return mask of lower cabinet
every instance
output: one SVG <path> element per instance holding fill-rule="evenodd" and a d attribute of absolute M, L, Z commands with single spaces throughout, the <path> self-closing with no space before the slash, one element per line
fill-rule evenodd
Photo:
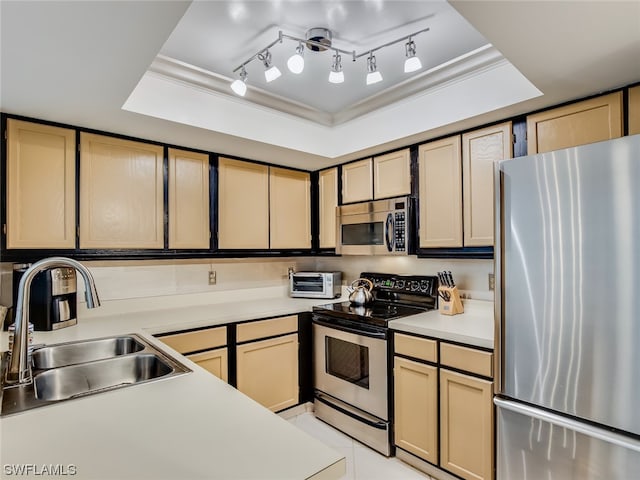
<path fill-rule="evenodd" d="M 184 332 L 175 332 L 157 335 L 158 339 L 214 375 L 225 381 L 235 382 L 237 389 L 272 411 L 276 412 L 297 405 L 300 400 L 299 349 L 298 315 L 287 316 L 200 329 Z M 227 342 L 228 328 L 232 337 L 235 328 L 235 343 L 231 340 Z"/>
<path fill-rule="evenodd" d="M 394 355 L 394 442 L 397 447 L 439 468 L 467 480 L 491 480 L 494 476 L 494 419 L 492 369 L 493 352 L 436 340 L 396 333 Z"/>
<path fill-rule="evenodd" d="M 227 326 L 221 326 L 219 327 L 205 328 L 187 332 L 172 333 L 164 335 L 159 335 L 158 339 L 171 347 L 211 373 L 225 381 L 228 381 L 228 360 L 227 337 Z"/>
<path fill-rule="evenodd" d="M 238 344 L 236 348 L 237 378 L 237 388 L 242 392 L 267 408 L 275 412 L 299 404 L 298 339 L 298 324 L 296 315 L 282 317 L 239 324 L 236 332 Z"/>
<path fill-rule="evenodd" d="M 441 407 L 440 422 L 440 466 L 445 469 L 465 479 L 491 479 L 493 474 L 493 425 L 492 382 L 447 370 L 440 369 L 440 403 Z"/>
<path fill-rule="evenodd" d="M 296 405 L 298 401 L 298 334 L 291 334 L 285 336 L 248 343 L 237 347 L 237 389 L 264 406 L 275 412 Z"/>
<path fill-rule="evenodd" d="M 394 376 L 395 388 L 394 392 L 395 420 L 394 431 L 395 445 L 436 465 L 438 459 L 437 443 L 438 407 L 437 387 L 438 383 L 438 368 L 402 358 L 394 357 Z"/>
<path fill-rule="evenodd" d="M 226 347 L 190 355 L 186 355 L 186 357 L 203 368 L 224 381 L 228 381 L 228 351 Z"/>

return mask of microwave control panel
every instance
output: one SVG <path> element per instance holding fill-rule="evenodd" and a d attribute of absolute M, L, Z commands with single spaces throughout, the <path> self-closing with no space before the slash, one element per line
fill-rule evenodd
<path fill-rule="evenodd" d="M 395 226 L 394 230 L 395 230 L 394 236 L 395 238 L 395 250 L 403 253 L 406 249 L 406 213 L 403 209 L 402 211 L 396 211 L 395 214 L 394 224 Z"/>

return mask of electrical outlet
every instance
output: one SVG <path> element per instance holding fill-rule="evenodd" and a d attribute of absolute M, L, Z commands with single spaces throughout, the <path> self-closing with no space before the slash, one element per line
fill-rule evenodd
<path fill-rule="evenodd" d="M 495 276 L 493 273 L 489 273 L 488 276 L 488 287 L 490 291 L 494 291 L 495 289 Z"/>
<path fill-rule="evenodd" d="M 216 271 L 210 270 L 208 274 L 208 281 L 209 285 L 215 285 L 217 280 Z"/>

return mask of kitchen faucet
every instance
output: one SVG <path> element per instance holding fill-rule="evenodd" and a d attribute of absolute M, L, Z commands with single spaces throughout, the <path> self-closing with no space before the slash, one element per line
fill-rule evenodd
<path fill-rule="evenodd" d="M 100 306 L 99 300 L 94 280 L 89 270 L 79 262 L 65 257 L 50 257 L 38 261 L 25 271 L 20 280 L 16 303 L 15 328 L 14 337 L 6 379 L 7 384 L 26 384 L 32 381 L 31 366 L 28 361 L 28 340 L 29 304 L 31 285 L 33 279 L 39 272 L 50 268 L 65 267 L 75 268 L 84 279 L 87 308 L 94 308 Z"/>

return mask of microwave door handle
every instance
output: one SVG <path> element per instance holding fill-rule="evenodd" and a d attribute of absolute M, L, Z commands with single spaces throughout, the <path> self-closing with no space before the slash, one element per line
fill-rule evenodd
<path fill-rule="evenodd" d="M 385 224 L 385 238 L 387 250 L 392 253 L 394 246 L 395 233 L 393 213 L 388 213 L 387 218 Z"/>

